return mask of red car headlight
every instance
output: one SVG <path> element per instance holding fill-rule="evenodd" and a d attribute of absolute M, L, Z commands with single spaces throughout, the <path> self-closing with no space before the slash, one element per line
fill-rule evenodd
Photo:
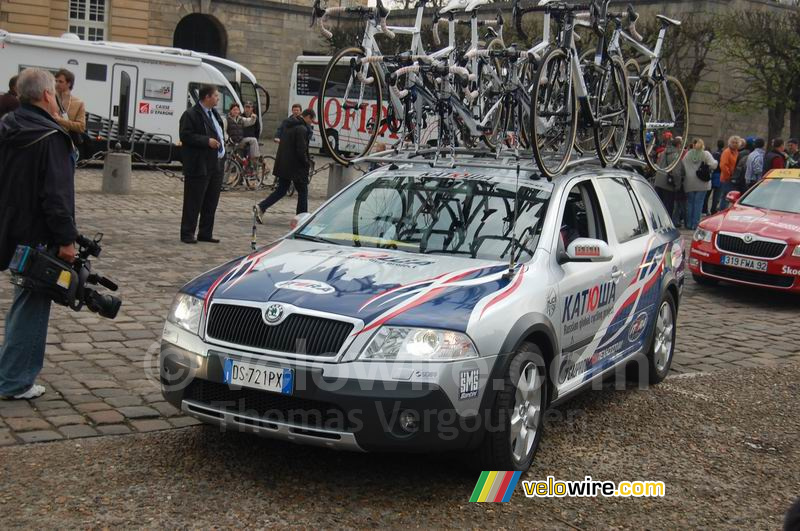
<path fill-rule="evenodd" d="M 697 228 L 694 233 L 693 237 L 693 241 L 698 242 L 711 242 L 713 237 L 713 232 L 705 230 L 701 228 Z"/>

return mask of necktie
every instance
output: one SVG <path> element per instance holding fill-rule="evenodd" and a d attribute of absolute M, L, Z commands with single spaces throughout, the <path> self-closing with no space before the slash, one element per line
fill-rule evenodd
<path fill-rule="evenodd" d="M 215 119 L 211 110 L 207 108 L 207 114 L 211 123 L 214 127 L 216 134 L 217 139 L 220 145 L 218 149 L 218 158 L 222 158 L 225 152 L 224 149 L 224 142 L 222 132 L 218 123 Z"/>

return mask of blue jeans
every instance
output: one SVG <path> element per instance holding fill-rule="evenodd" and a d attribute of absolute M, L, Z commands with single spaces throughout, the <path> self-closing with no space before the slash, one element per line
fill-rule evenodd
<path fill-rule="evenodd" d="M 688 192 L 687 205 L 686 228 L 692 230 L 696 229 L 699 223 L 701 217 L 703 206 L 706 196 L 706 191 Z"/>
<path fill-rule="evenodd" d="M 42 294 L 15 287 L 15 296 L 6 318 L 5 339 L 0 351 L 0 396 L 12 396 L 25 392 L 33 385 L 36 378 L 43 367 L 51 302 L 50 298 Z"/>
<path fill-rule="evenodd" d="M 719 206 L 717 210 L 718 212 L 727 208 L 728 204 L 726 197 L 729 192 L 735 190 L 736 188 L 733 182 L 721 182 L 720 187 L 720 195 Z"/>

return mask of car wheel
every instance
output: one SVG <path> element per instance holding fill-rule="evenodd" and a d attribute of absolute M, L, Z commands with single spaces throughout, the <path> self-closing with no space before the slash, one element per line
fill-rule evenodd
<path fill-rule="evenodd" d="M 676 331 L 676 306 L 672 294 L 667 293 L 661 302 L 655 317 L 655 324 L 647 355 L 649 380 L 650 385 L 660 383 L 669 373 L 674 354 Z"/>
<path fill-rule="evenodd" d="M 503 387 L 497 394 L 488 419 L 490 431 L 486 432 L 482 445 L 477 452 L 483 470 L 525 471 L 531 466 L 542 435 L 544 424 L 544 414 L 547 406 L 548 386 L 545 363 L 539 348 L 536 344 L 525 342 L 515 353 L 504 375 Z"/>
<path fill-rule="evenodd" d="M 715 279 L 710 278 L 695 274 L 692 274 L 692 278 L 697 284 L 705 286 L 716 286 L 719 282 Z"/>

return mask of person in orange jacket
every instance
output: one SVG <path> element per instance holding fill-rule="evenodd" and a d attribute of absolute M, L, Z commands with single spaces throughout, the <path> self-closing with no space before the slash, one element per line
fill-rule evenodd
<path fill-rule="evenodd" d="M 726 195 L 735 188 L 732 180 L 733 174 L 736 168 L 740 147 L 743 142 L 740 137 L 733 135 L 728 140 L 728 147 L 722 153 L 719 164 L 720 170 L 720 201 L 719 210 L 723 210 L 727 205 Z"/>

